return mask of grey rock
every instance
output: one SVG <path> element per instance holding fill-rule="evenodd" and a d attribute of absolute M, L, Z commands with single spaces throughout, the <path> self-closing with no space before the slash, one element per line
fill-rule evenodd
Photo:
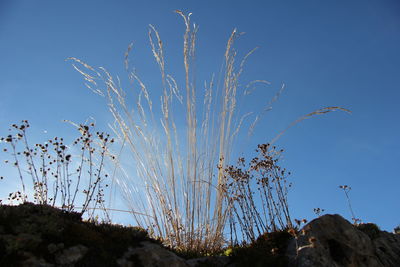
<path fill-rule="evenodd" d="M 378 234 L 378 237 L 373 240 L 373 243 L 375 247 L 375 253 L 379 259 L 383 266 L 395 266 L 394 264 L 400 265 L 400 234 L 394 234 L 383 231 Z"/>
<path fill-rule="evenodd" d="M 304 267 L 315 266 L 337 267 L 342 266 L 369 266 L 373 267 L 390 266 L 400 266 L 400 240 L 399 236 L 385 232 L 379 232 L 378 237 L 373 240 L 366 234 L 358 229 L 353 225 L 339 215 L 324 215 L 312 221 L 303 228 L 303 233 L 295 239 L 291 240 L 288 247 L 287 254 L 290 260 L 290 266 Z"/>
<path fill-rule="evenodd" d="M 124 267 L 131 267 L 135 266 L 135 261 L 139 261 L 142 266 L 167 267 L 186 267 L 188 266 L 184 259 L 181 258 L 172 252 L 164 248 L 157 244 L 146 241 L 140 243 L 141 247 L 134 247 L 136 248 L 129 247 L 127 252 L 123 256 L 123 257 L 117 260 L 118 265 Z"/>
<path fill-rule="evenodd" d="M 57 245 L 53 243 L 52 243 L 48 245 L 47 248 L 49 252 L 49 253 L 53 254 L 54 253 L 58 250 Z"/>
<path fill-rule="evenodd" d="M 88 248 L 82 245 L 78 245 L 65 249 L 56 256 L 56 262 L 58 265 L 65 266 L 74 266 L 74 264 L 84 257 L 88 250 Z"/>
<path fill-rule="evenodd" d="M 38 258 L 31 253 L 27 252 L 23 252 L 25 253 L 22 253 L 25 258 L 26 256 L 26 260 L 22 261 L 19 266 L 28 267 L 33 267 L 31 266 L 40 267 L 52 267 L 55 265 L 46 262 L 43 258 Z"/>
<path fill-rule="evenodd" d="M 47 248 L 50 254 L 53 254 L 59 251 L 64 249 L 64 244 L 62 243 L 57 244 L 51 243 L 47 246 Z"/>

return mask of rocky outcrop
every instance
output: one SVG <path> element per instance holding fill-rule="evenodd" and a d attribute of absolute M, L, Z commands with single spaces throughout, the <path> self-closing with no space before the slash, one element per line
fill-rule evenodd
<path fill-rule="evenodd" d="M 262 235 L 252 244 L 231 249 L 231 253 L 223 253 L 230 256 L 216 256 L 193 259 L 184 259 L 163 246 L 159 242 L 148 237 L 146 231 L 137 227 L 126 227 L 110 224 L 101 224 L 82 221 L 79 214 L 67 213 L 48 206 L 39 206 L 27 203 L 19 206 L 12 206 L 0 205 L 0 266 L 40 266 L 44 267 L 59 266 L 121 266 L 125 267 L 136 266 L 182 267 L 215 266 L 237 267 L 244 266 L 294 266 L 298 267 L 321 266 L 331 267 L 348 266 L 400 266 L 400 235 L 382 231 L 374 224 L 353 225 L 339 215 L 325 215 L 318 218 L 305 225 L 299 233 L 295 234 L 291 231 L 279 231 Z"/>
<path fill-rule="evenodd" d="M 156 240 L 149 238 L 146 231 L 138 227 L 125 227 L 118 225 L 82 221 L 79 213 L 67 213 L 52 207 L 35 205 L 30 202 L 19 206 L 0 205 L 0 266 L 39 266 L 43 267 L 62 266 L 94 266 L 99 267 L 103 266 L 140 267 L 153 266 L 164 267 L 217 266 L 223 266 L 228 262 L 226 256 L 224 261 L 216 257 L 206 257 L 198 259 L 188 260 L 182 258 L 163 246 Z"/>
<path fill-rule="evenodd" d="M 372 240 L 375 247 L 375 253 L 379 260 L 382 264 L 382 266 L 393 266 L 397 265 L 400 266 L 400 234 L 394 234 L 386 232 L 380 232 L 376 238 Z"/>
<path fill-rule="evenodd" d="M 115 266 L 118 259 L 123 258 L 125 252 L 130 248 L 142 247 L 142 242 L 157 242 L 148 238 L 146 230 L 136 227 L 125 227 L 118 225 L 89 222 L 82 221 L 79 213 L 67 213 L 61 210 L 48 206 L 41 206 L 28 203 L 18 206 L 0 205 L 0 266 Z M 124 266 L 139 266 L 136 264 Z M 156 245 L 161 248 L 161 244 Z"/>
<path fill-rule="evenodd" d="M 358 227 L 353 225 L 339 215 L 324 215 L 312 221 L 303 227 L 297 238 L 291 240 L 288 247 L 287 254 L 290 260 L 290 266 L 304 267 L 315 266 L 337 267 L 342 266 L 369 266 L 373 267 L 390 266 L 400 266 L 400 235 L 390 233 L 381 231 L 373 224 L 365 224 Z"/>

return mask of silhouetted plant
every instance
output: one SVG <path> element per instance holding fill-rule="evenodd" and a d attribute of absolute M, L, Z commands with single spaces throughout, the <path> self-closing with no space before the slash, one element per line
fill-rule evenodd
<path fill-rule="evenodd" d="M 356 225 L 360 223 L 361 221 L 361 219 L 356 218 L 356 217 L 352 208 L 351 202 L 350 200 L 349 193 L 351 189 L 351 187 L 347 185 L 340 185 L 339 188 L 343 190 L 345 194 L 348 204 L 350 212 L 351 212 L 352 218 L 351 218 L 354 224 Z"/>
<path fill-rule="evenodd" d="M 238 239 L 237 235 L 238 231 L 242 234 L 243 240 L 247 241 L 254 242 L 258 236 L 267 232 L 273 232 L 284 229 L 293 228 L 290 216 L 288 200 L 287 201 L 288 189 L 292 185 L 287 182 L 287 176 L 291 174 L 285 172 L 287 171 L 278 165 L 279 157 L 283 150 L 277 151 L 275 146 L 268 144 L 258 145 L 257 153 L 259 153 L 259 157 L 254 157 L 247 165 L 244 158 L 238 159 L 238 166 L 228 166 L 225 170 L 227 178 L 225 188 L 226 197 L 228 201 L 230 209 L 230 227 L 235 239 L 230 241 L 236 243 Z"/>
<path fill-rule="evenodd" d="M 2 150 L 11 156 L 12 161 L 6 160 L 6 163 L 12 164 L 17 169 L 22 190 L 10 193 L 8 198 L 10 202 L 15 201 L 24 203 L 28 201 L 27 188 L 27 182 L 24 175 L 26 172 L 31 179 L 31 183 L 33 190 L 33 201 L 38 204 L 47 204 L 53 206 L 60 205 L 63 210 L 70 211 L 79 208 L 82 215 L 90 208 L 93 212 L 98 205 L 103 205 L 104 201 L 104 188 L 103 181 L 109 176 L 104 173 L 104 162 L 105 158 L 109 153 L 108 146 L 115 141 L 107 134 L 100 132 L 93 133 L 94 122 L 88 125 L 84 124 L 79 125 L 72 123 L 80 133 L 80 136 L 73 141 L 72 145 L 67 145 L 63 138 L 55 137 L 42 144 L 38 143 L 32 147 L 28 141 L 27 130 L 30 126 L 27 120 L 23 120 L 20 125 L 13 124 L 9 130 L 10 134 L 0 139 L 8 145 L 12 150 L 5 148 Z M 84 194 L 82 206 L 77 208 L 75 205 L 79 191 Z M 82 187 L 84 177 L 87 178 L 86 184 Z M 76 156 L 72 150 L 78 151 Z"/>
<path fill-rule="evenodd" d="M 314 208 L 313 210 L 315 214 L 319 217 L 320 217 L 325 210 L 325 209 L 318 208 Z"/>

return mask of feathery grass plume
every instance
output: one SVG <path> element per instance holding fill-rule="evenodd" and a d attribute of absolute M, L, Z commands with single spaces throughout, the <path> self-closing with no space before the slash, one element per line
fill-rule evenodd
<path fill-rule="evenodd" d="M 243 92 L 238 92 L 240 76 L 246 60 L 256 49 L 251 50 L 238 65 L 236 61 L 237 53 L 233 47 L 236 39 L 240 34 L 234 29 L 227 42 L 220 85 L 215 88 L 213 77 L 210 83 L 205 85 L 205 93 L 201 103 L 198 96 L 195 80 L 195 73 L 192 66 L 195 59 L 197 26 L 190 21 L 191 12 L 187 16 L 178 10 L 174 11 L 183 18 L 185 26 L 183 46 L 184 86 L 180 85 L 166 70 L 163 42 L 156 28 L 150 24 L 148 35 L 153 56 L 159 68 L 161 80 L 160 100 L 161 104 L 159 113 L 145 84 L 133 70 L 128 73 L 134 90 L 128 92 L 122 89 L 119 79 L 115 79 L 104 67 L 94 68 L 76 58 L 71 58 L 74 68 L 83 75 L 87 87 L 97 94 L 105 97 L 109 110 L 114 118 L 114 124 L 110 125 L 122 146 L 120 156 L 115 159 L 115 178 L 121 189 L 126 203 L 130 208 L 136 223 L 149 231 L 151 236 L 161 238 L 165 244 L 179 250 L 211 252 L 219 250 L 225 243 L 224 231 L 229 214 L 230 205 L 224 188 L 226 183 L 225 167 L 228 165 L 235 141 L 245 120 L 250 118 L 253 113 L 240 114 L 237 109 L 238 94 L 249 95 L 254 84 L 266 85 L 270 83 L 263 80 L 255 80 L 243 88 Z M 125 166 L 127 154 L 131 156 L 131 162 L 137 170 L 135 175 Z M 124 56 L 125 69 L 129 70 L 129 54 L 134 46 L 130 44 Z M 270 111 L 270 106 L 278 98 L 284 87 L 283 86 L 263 111 Z M 251 134 L 262 113 L 256 116 L 247 132 Z M 136 96 L 136 109 L 132 108 L 130 94 Z M 186 121 L 183 133 L 176 121 Z M 327 108 L 314 113 L 318 114 L 331 111 L 336 108 Z M 97 81 L 103 81 L 106 88 L 100 89 Z M 204 114 L 199 115 L 202 105 Z"/>
<path fill-rule="evenodd" d="M 202 104 L 198 99 L 192 66 L 195 56 L 195 49 L 197 26 L 190 21 L 190 14 L 186 15 L 179 11 L 175 11 L 183 18 L 185 25 L 183 41 L 183 59 L 185 83 L 182 90 L 175 79 L 167 73 L 165 67 L 163 41 L 154 26 L 150 25 L 148 34 L 152 52 L 160 71 L 162 85 L 161 102 L 160 131 L 150 93 L 145 85 L 135 72 L 130 72 L 129 77 L 133 83 L 139 86 L 136 105 L 137 109 L 132 110 L 128 103 L 127 94 L 107 70 L 103 68 L 96 69 L 75 58 L 69 58 L 80 65 L 82 69 L 74 64 L 74 68 L 83 75 L 89 88 L 98 94 L 106 96 L 109 109 L 116 121 L 112 127 L 124 147 L 128 147 L 137 171 L 137 176 L 127 172 L 121 166 L 121 159 L 116 161 L 119 171 L 118 182 L 122 189 L 126 202 L 130 207 L 137 223 L 141 226 L 148 228 L 151 234 L 162 238 L 166 244 L 179 249 L 212 251 L 220 249 L 225 242 L 223 234 L 227 217 L 227 210 L 223 188 L 225 181 L 224 170 L 215 166 L 225 166 L 230 157 L 235 139 L 243 122 L 251 114 L 245 114 L 239 119 L 236 113 L 238 81 L 246 59 L 254 50 L 247 54 L 237 69 L 235 62 L 237 53 L 233 48 L 234 41 L 240 34 L 234 29 L 228 40 L 224 57 L 224 71 L 221 91 L 214 93 L 214 79 L 205 88 L 205 93 Z M 185 134 L 180 132 L 175 122 L 175 115 L 184 114 L 186 123 Z M 173 113 L 175 101 L 186 111 L 177 114 Z M 99 90 L 96 80 L 103 80 L 107 86 L 104 91 Z M 132 43 L 125 54 L 125 68 L 129 66 L 128 56 L 132 48 Z M 203 105 L 204 109 L 202 119 L 198 114 L 197 105 Z M 252 83 L 265 83 L 269 82 L 259 80 Z"/>

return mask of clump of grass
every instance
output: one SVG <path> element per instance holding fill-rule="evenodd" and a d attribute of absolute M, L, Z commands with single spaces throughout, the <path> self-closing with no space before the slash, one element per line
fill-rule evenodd
<path fill-rule="evenodd" d="M 80 210 L 80 215 L 90 210 L 92 216 L 97 207 L 104 207 L 104 188 L 109 186 L 103 182 L 108 176 L 104 169 L 104 161 L 109 152 L 109 147 L 114 141 L 109 135 L 102 132 L 94 132 L 94 123 L 77 125 L 72 123 L 81 134 L 72 143 L 67 145 L 63 138 L 55 137 L 43 143 L 36 143 L 32 147 L 28 139 L 27 131 L 30 127 L 28 120 L 23 120 L 20 125 L 15 124 L 11 125 L 8 136 L 0 138 L 7 147 L 2 150 L 9 155 L 11 159 L 4 161 L 17 169 L 21 189 L 15 192 L 10 193 L 8 199 L 12 203 L 26 203 L 32 197 L 33 202 L 42 205 L 59 206 L 62 210 L 69 211 Z M 80 207 L 75 204 L 79 199 L 82 203 Z M 28 196 L 28 191 L 32 192 L 32 196 Z M 80 193 L 84 196 L 79 198 Z"/>
<path fill-rule="evenodd" d="M 165 244 L 178 250 L 212 252 L 219 251 L 227 242 L 224 232 L 228 221 L 236 211 L 232 211 L 237 203 L 246 217 L 245 221 L 240 226 L 250 240 L 254 240 L 257 234 L 270 229 L 278 229 L 291 223 L 282 179 L 275 177 L 273 181 L 260 180 L 261 185 L 260 190 L 265 202 L 264 212 L 269 219 L 263 221 L 259 219 L 251 200 L 233 201 L 232 196 L 227 193 L 227 177 L 225 170 L 228 165 L 235 145 L 235 141 L 245 122 L 253 116 L 253 120 L 247 130 L 250 135 L 262 115 L 250 113 L 242 114 L 237 109 L 240 94 L 247 95 L 252 91 L 248 89 L 256 84 L 266 85 L 270 83 L 264 80 L 254 80 L 247 86 L 241 87 L 239 81 L 246 60 L 255 50 L 251 50 L 237 65 L 237 52 L 234 48 L 235 39 L 240 35 L 235 28 L 228 39 L 224 56 L 221 79 L 215 86 L 214 79 L 204 85 L 205 95 L 199 99 L 193 65 L 196 54 L 196 40 L 198 29 L 196 25 L 191 23 L 190 14 L 186 15 L 179 11 L 175 11 L 183 18 L 185 27 L 183 38 L 183 71 L 184 81 L 182 85 L 168 73 L 164 56 L 164 46 L 159 33 L 154 26 L 150 25 L 148 34 L 151 50 L 160 72 L 161 87 L 160 110 L 154 104 L 151 92 L 135 71 L 131 71 L 129 64 L 129 54 L 134 46 L 130 45 L 125 55 L 125 63 L 133 89 L 133 93 L 127 91 L 122 88 L 119 78 L 115 78 L 103 67 L 95 68 L 76 58 L 71 58 L 74 67 L 87 81 L 87 87 L 97 94 L 105 98 L 109 109 L 115 120 L 112 128 L 122 146 L 120 155 L 115 160 L 117 175 L 116 180 L 137 224 L 148 230 L 151 236 L 162 239 Z M 349 111 L 339 107 L 327 107 L 308 114 L 295 121 L 272 141 L 271 145 L 289 128 L 307 118 L 337 110 Z M 281 169 L 260 166 L 253 166 L 255 172 L 277 172 Z M 128 154 L 137 173 L 132 173 L 124 167 Z M 233 191 L 242 190 L 249 196 L 252 188 L 243 189 L 238 185 L 229 189 Z M 273 191 L 268 189 L 267 184 L 276 186 L 277 198 L 269 196 Z M 284 86 L 263 110 L 269 110 L 270 106 L 279 96 Z M 260 150 L 269 158 L 270 147 L 261 147 Z M 134 97 L 136 108 L 132 108 L 131 93 Z M 183 130 L 175 121 L 184 121 Z M 199 114 L 199 106 L 203 108 L 203 114 Z M 99 86 L 100 82 L 105 84 L 105 89 Z M 247 206 L 240 207 L 240 202 Z"/>
<path fill-rule="evenodd" d="M 126 93 L 112 75 L 103 68 L 96 69 L 76 58 L 70 58 L 83 67 L 74 66 L 84 77 L 89 82 L 88 86 L 96 93 L 106 97 L 109 108 L 115 120 L 113 128 L 123 146 L 128 147 L 137 171 L 137 175 L 127 174 L 117 162 L 118 167 L 121 171 L 118 182 L 137 223 L 148 229 L 152 236 L 161 237 L 168 246 L 184 250 L 201 251 L 218 251 L 226 243 L 223 234 L 228 213 L 223 188 L 225 178 L 223 169 L 215 169 L 216 164 L 224 166 L 229 160 L 233 145 L 244 117 L 236 123 L 237 115 L 236 110 L 239 79 L 246 57 L 237 70 L 235 62 L 236 52 L 233 48 L 234 41 L 239 35 L 235 29 L 228 40 L 224 57 L 224 71 L 221 91 L 213 92 L 214 80 L 205 86 L 205 94 L 203 101 L 204 113 L 200 121 L 197 111 L 198 100 L 192 67 L 195 56 L 195 42 L 198 28 L 190 23 L 190 16 L 177 11 L 184 18 L 185 28 L 183 43 L 183 61 L 185 82 L 182 90 L 174 78 L 168 74 L 165 67 L 163 42 L 155 27 L 150 25 L 149 40 L 153 55 L 160 71 L 162 86 L 160 113 L 153 112 L 153 102 L 145 85 L 134 71 L 129 74 L 132 83 L 139 86 L 136 107 L 136 111 L 130 108 Z M 182 114 L 187 127 L 182 135 L 179 130 L 174 115 Z M 102 90 L 97 87 L 97 80 L 105 81 L 106 89 Z M 128 52 L 133 48 L 130 46 L 126 55 L 126 64 L 128 67 Z M 178 108 L 183 108 L 184 112 L 173 114 Z M 161 113 L 159 120 L 154 118 Z M 176 103 L 181 107 L 175 108 Z"/>

